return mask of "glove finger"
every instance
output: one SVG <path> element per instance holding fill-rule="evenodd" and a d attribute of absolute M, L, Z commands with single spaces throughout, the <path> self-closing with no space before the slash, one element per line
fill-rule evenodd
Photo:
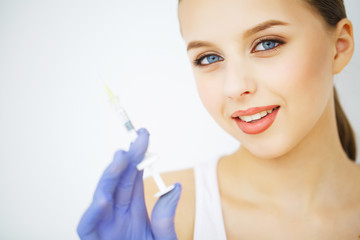
<path fill-rule="evenodd" d="M 152 213 L 151 220 L 151 226 L 154 237 L 158 240 L 164 240 L 177 239 L 174 223 L 174 219 L 177 205 L 181 194 L 181 185 L 177 182 L 174 189 L 170 192 L 160 197 L 160 198 L 155 205 Z"/>
<path fill-rule="evenodd" d="M 132 143 L 129 150 L 128 155 L 129 161 L 128 159 L 129 164 L 126 170 L 120 178 L 116 188 L 115 199 L 115 205 L 118 210 L 122 210 L 126 211 L 129 207 L 131 203 L 135 183 L 142 182 L 142 179 L 136 179 L 138 172 L 136 168 L 136 165 L 143 160 L 146 151 L 148 146 L 149 134 L 146 129 L 143 128 L 138 131 L 138 137 L 136 141 Z"/>
<path fill-rule="evenodd" d="M 136 226 L 150 226 L 150 222 L 146 208 L 145 200 L 144 196 L 143 177 L 143 171 L 138 171 L 135 180 L 133 192 L 131 202 L 130 208 L 124 208 L 126 207 L 121 208 L 117 207 L 115 212 L 116 218 L 120 220 L 124 218 L 124 213 L 130 213 L 131 217 L 131 220 Z M 141 229 L 141 227 L 140 228 L 137 229 Z"/>
<path fill-rule="evenodd" d="M 98 235 L 96 232 L 96 227 L 100 219 L 102 209 L 97 207 L 90 206 L 86 211 L 82 217 L 77 227 L 77 233 L 81 240 L 100 240 Z"/>
<path fill-rule="evenodd" d="M 145 201 L 144 191 L 143 176 L 143 171 L 139 171 L 137 174 L 136 179 L 134 184 L 133 197 L 131 207 L 132 215 L 135 216 L 140 219 L 145 219 L 149 221 L 149 218 L 147 212 Z"/>
<path fill-rule="evenodd" d="M 103 220 L 109 208 L 112 208 L 114 192 L 119 178 L 126 169 L 128 164 L 128 160 L 125 151 L 120 150 L 115 153 L 113 161 L 111 163 L 105 170 L 99 181 L 94 194 L 92 203 L 91 204 L 82 217 L 80 221 L 77 229 L 79 236 L 86 237 L 90 236 L 95 231 L 97 226 L 99 222 Z M 91 239 L 97 239 L 95 238 L 88 238 Z"/>
<path fill-rule="evenodd" d="M 114 193 L 120 177 L 124 173 L 128 166 L 129 162 L 128 155 L 125 151 L 121 150 L 115 153 L 114 158 L 112 162 L 106 169 L 100 179 L 94 194 L 94 201 L 112 201 Z"/>

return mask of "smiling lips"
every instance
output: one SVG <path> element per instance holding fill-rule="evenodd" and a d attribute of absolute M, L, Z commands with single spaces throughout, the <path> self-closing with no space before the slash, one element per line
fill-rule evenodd
<path fill-rule="evenodd" d="M 257 107 L 248 109 L 244 111 L 238 111 L 232 114 L 231 116 L 236 122 L 238 126 L 244 133 L 249 134 L 258 134 L 263 132 L 271 126 L 274 121 L 279 110 L 280 106 L 276 105 L 270 105 L 272 106 Z"/>

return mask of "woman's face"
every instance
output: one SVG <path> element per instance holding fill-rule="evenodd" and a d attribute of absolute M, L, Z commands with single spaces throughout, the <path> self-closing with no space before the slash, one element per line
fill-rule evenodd
<path fill-rule="evenodd" d="M 237 139 L 254 155 L 264 158 L 274 158 L 284 155 L 306 138 L 311 132 L 327 123 L 319 120 L 329 115 L 333 88 L 333 57 L 335 49 L 332 44 L 331 31 L 327 30 L 321 17 L 301 0 L 181 0 L 179 7 L 179 18 L 182 35 L 188 47 L 188 54 L 191 61 L 199 94 L 204 106 L 220 126 Z"/>

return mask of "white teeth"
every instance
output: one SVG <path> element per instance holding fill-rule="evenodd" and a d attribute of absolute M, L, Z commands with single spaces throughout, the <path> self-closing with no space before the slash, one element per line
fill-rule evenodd
<path fill-rule="evenodd" d="M 257 120 L 262 119 L 260 118 L 267 116 L 265 115 L 269 114 L 273 112 L 273 109 L 270 110 L 264 111 L 263 111 L 259 113 L 249 116 L 239 116 L 238 118 L 242 120 L 242 121 L 249 122 L 254 121 L 252 120 Z"/>
<path fill-rule="evenodd" d="M 260 112 L 261 117 L 263 117 L 267 115 L 268 114 L 267 111 L 262 111 L 264 112 Z"/>
<path fill-rule="evenodd" d="M 239 118 L 244 121 L 249 122 L 253 120 L 252 117 L 253 116 L 243 116 L 239 117 Z"/>
<path fill-rule="evenodd" d="M 252 120 L 257 120 L 261 118 L 261 117 L 260 113 L 256 113 L 258 114 L 255 114 L 251 116 Z"/>

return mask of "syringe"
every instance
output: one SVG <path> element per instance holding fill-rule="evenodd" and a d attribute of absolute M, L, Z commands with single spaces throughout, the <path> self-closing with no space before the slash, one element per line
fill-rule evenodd
<path fill-rule="evenodd" d="M 155 161 L 159 159 L 158 155 L 147 152 L 142 162 L 137 165 L 137 169 L 140 171 L 146 169 L 153 178 L 156 184 L 160 191 L 153 196 L 157 197 L 161 196 L 171 191 L 174 187 L 174 185 L 167 187 L 164 182 L 160 175 L 152 166 Z M 119 98 L 115 95 L 106 84 L 105 87 L 109 97 L 109 100 L 111 104 L 120 117 L 121 122 L 124 126 L 128 133 L 132 143 L 137 137 L 137 133 L 133 125 L 130 120 L 125 111 L 120 104 Z"/>

